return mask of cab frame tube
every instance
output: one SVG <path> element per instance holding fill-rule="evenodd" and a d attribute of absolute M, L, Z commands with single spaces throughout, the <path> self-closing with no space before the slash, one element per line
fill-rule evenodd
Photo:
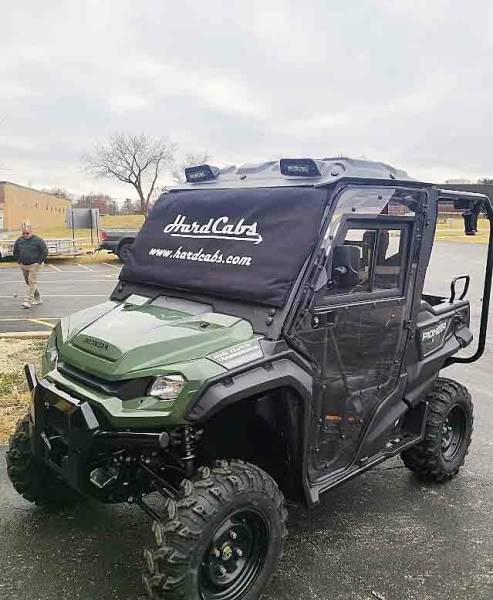
<path fill-rule="evenodd" d="M 488 247 L 483 293 L 483 299 L 480 322 L 480 327 L 477 350 L 474 354 L 468 357 L 449 357 L 445 362 L 444 367 L 458 363 L 472 363 L 480 359 L 484 352 L 486 344 L 492 281 L 493 263 L 493 206 L 490 199 L 486 195 L 469 192 L 455 192 L 447 190 L 439 190 L 439 200 L 456 200 L 462 198 L 482 203 L 490 226 L 489 232 Z"/>

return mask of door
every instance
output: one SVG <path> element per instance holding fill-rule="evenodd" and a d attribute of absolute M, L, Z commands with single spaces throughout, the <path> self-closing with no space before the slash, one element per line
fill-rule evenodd
<path fill-rule="evenodd" d="M 314 387 L 313 421 L 310 472 L 312 480 L 323 475 L 348 468 L 352 462 L 367 425 L 378 406 L 396 389 L 401 369 L 401 361 L 407 336 L 404 326 L 410 307 L 406 292 L 412 274 L 414 238 L 416 234 L 415 214 L 391 214 L 386 205 L 376 214 L 360 213 L 356 210 L 346 215 L 342 207 L 332 235 L 325 236 L 330 242 L 326 260 L 318 277 L 309 310 L 301 312 L 295 326 L 295 337 L 317 365 Z M 355 272 L 351 278 L 340 277 L 340 265 L 336 264 L 337 248 L 351 246 L 352 256 L 357 255 Z"/>

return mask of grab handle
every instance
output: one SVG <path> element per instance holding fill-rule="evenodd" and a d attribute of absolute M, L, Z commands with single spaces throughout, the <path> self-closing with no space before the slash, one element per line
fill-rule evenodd
<path fill-rule="evenodd" d="M 454 278 L 451 283 L 451 295 L 448 303 L 452 303 L 455 301 L 456 293 L 456 283 L 460 280 L 465 280 L 465 284 L 462 293 L 459 298 L 459 301 L 463 301 L 466 296 L 469 289 L 470 281 L 470 275 L 459 276 Z"/>

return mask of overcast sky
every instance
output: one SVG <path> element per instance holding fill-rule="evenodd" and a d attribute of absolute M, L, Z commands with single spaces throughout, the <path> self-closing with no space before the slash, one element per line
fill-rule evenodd
<path fill-rule="evenodd" d="M 92 179 L 81 171 L 80 156 L 96 142 L 117 131 L 143 132 L 175 141 L 182 151 L 208 151 L 218 166 L 290 156 L 320 157 L 341 154 L 385 161 L 408 171 L 413 177 L 436 180 L 493 176 L 492 138 L 493 108 L 493 6 L 489 0 L 240 0 L 177 1 L 157 0 L 79 0 L 73 1 L 5 0 L 1 1 L 0 64 L 0 178 L 35 187 L 60 186 L 78 193 L 102 190 L 120 198 L 133 197 L 131 190 L 110 181 Z"/>

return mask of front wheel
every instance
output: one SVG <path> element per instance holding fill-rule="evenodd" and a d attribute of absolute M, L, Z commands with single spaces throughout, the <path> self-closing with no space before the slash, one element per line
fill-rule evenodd
<path fill-rule="evenodd" d="M 30 424 L 30 418 L 27 416 L 18 422 L 15 432 L 11 438 L 9 448 L 6 455 L 8 477 L 16 490 L 25 499 L 39 506 L 55 508 L 62 508 L 83 502 L 84 498 L 60 479 L 54 472 L 36 458 L 31 451 Z"/>
<path fill-rule="evenodd" d="M 414 472 L 419 479 L 426 481 L 444 482 L 456 476 L 464 463 L 470 445 L 473 428 L 473 407 L 470 395 L 466 388 L 453 380 L 442 378 L 438 378 L 427 397 L 428 405 L 428 415 L 425 427 L 425 437 L 420 443 L 403 452 L 401 456 L 406 466 Z"/>
<path fill-rule="evenodd" d="M 175 502 L 170 500 L 167 505 L 169 519 L 165 523 L 155 522 L 153 528 L 156 546 L 145 551 L 146 569 L 143 576 L 143 581 L 149 597 L 155 600 L 259 600 L 282 554 L 283 540 L 287 534 L 286 525 L 287 513 L 282 495 L 273 479 L 259 468 L 239 461 L 220 461 L 214 469 L 202 468 L 194 482 L 184 481 L 181 498 Z"/>

